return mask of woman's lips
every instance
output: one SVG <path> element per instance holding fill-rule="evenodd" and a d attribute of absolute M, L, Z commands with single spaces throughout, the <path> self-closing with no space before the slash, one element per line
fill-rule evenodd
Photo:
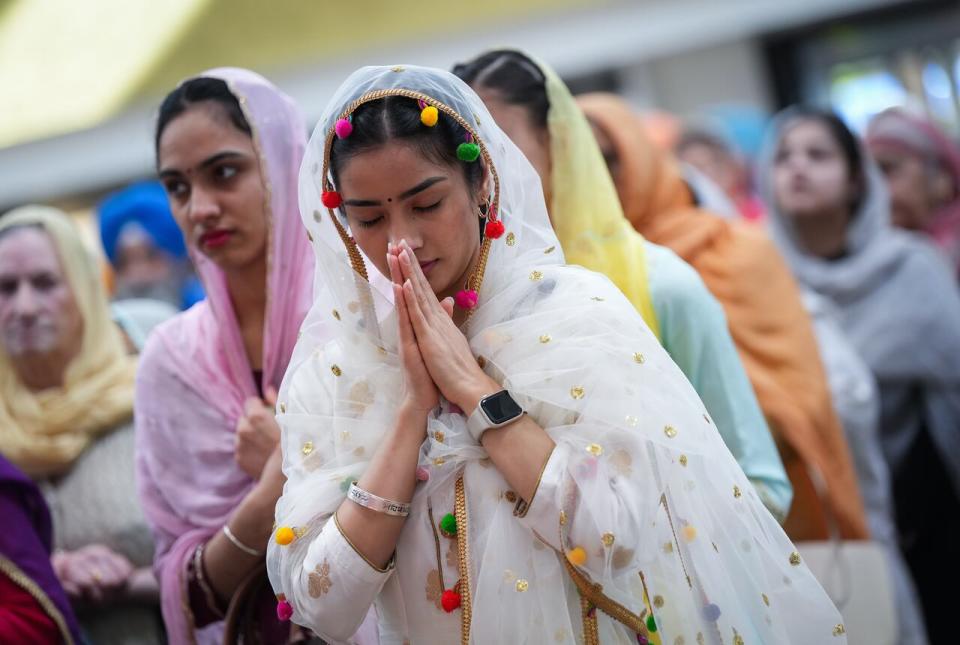
<path fill-rule="evenodd" d="M 226 244 L 232 236 L 232 232 L 228 230 L 218 229 L 203 234 L 200 238 L 200 244 L 209 248 L 217 248 Z"/>
<path fill-rule="evenodd" d="M 430 260 L 432 261 L 420 262 L 420 267 L 425 276 L 431 271 L 438 261 L 439 260 Z"/>

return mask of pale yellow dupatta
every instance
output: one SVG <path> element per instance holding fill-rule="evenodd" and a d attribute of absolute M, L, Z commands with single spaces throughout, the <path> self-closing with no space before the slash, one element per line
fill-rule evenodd
<path fill-rule="evenodd" d="M 97 436 L 112 429 L 132 416 L 136 359 L 127 355 L 120 331 L 112 321 L 95 262 L 83 244 L 78 232 L 67 215 L 56 209 L 39 206 L 25 206 L 10 212 L 0 218 L 0 232 L 14 227 L 34 226 L 42 229 L 52 238 L 84 323 L 81 351 L 67 368 L 63 387 L 36 392 L 30 391 L 21 383 L 5 353 L 0 348 L 0 450 L 7 458 L 32 477 L 50 476 L 64 472 Z"/>
<path fill-rule="evenodd" d="M 540 61 L 535 61 L 546 78 L 546 90 L 549 103 L 548 122 L 551 150 L 552 174 L 552 196 L 549 210 L 552 223 L 569 264 L 576 264 L 608 276 L 625 294 L 654 333 L 659 337 L 659 328 L 650 293 L 647 270 L 645 240 L 625 218 L 615 186 L 589 124 L 567 87 L 552 69 Z"/>

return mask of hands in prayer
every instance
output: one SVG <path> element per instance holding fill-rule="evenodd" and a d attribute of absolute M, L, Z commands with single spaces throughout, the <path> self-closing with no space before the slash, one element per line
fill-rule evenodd
<path fill-rule="evenodd" d="M 412 408 L 429 411 L 438 405 L 438 392 L 469 415 L 483 396 L 496 392 L 501 388 L 482 371 L 471 351 L 466 338 L 453 320 L 453 299 L 448 297 L 440 301 L 434 293 L 422 271 L 412 249 L 404 242 L 388 245 L 388 259 L 398 316 L 399 334 L 399 350 L 406 377 L 408 403 Z"/>

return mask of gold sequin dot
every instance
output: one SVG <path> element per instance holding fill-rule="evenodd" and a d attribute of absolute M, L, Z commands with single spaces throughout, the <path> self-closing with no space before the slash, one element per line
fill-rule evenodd
<path fill-rule="evenodd" d="M 437 457 L 433 459 L 433 464 L 436 466 L 440 466 L 444 465 L 445 461 L 445 457 Z"/>
<path fill-rule="evenodd" d="M 635 352 L 633 356 L 635 362 L 639 364 L 641 364 L 645 363 L 645 358 L 643 354 L 639 352 Z"/>
<path fill-rule="evenodd" d="M 402 66 L 395 66 L 391 68 L 391 71 L 397 73 L 403 72 L 405 68 Z"/>
<path fill-rule="evenodd" d="M 693 526 L 688 524 L 682 528 L 682 534 L 686 542 L 691 542 L 696 539 L 697 535 L 697 530 Z"/>
<path fill-rule="evenodd" d="M 562 642 L 566 640 L 566 630 L 563 628 L 559 628 L 555 631 L 554 638 L 556 642 Z"/>
<path fill-rule="evenodd" d="M 551 335 L 549 334 L 544 334 L 539 337 L 539 342 L 543 344 L 549 343 L 552 339 Z"/>
<path fill-rule="evenodd" d="M 603 449 L 601 445 L 595 443 L 591 443 L 586 447 L 586 451 L 595 457 L 599 457 L 603 454 Z"/>
<path fill-rule="evenodd" d="M 681 455 L 679 458 L 679 462 L 681 466 L 686 467 L 688 462 L 688 459 L 686 455 Z"/>
<path fill-rule="evenodd" d="M 331 371 L 334 375 L 338 377 L 342 375 L 342 371 L 340 367 L 335 364 L 331 366 Z"/>
<path fill-rule="evenodd" d="M 321 222 L 322 216 L 320 211 L 318 210 L 314 210 L 313 213 L 313 217 L 316 222 Z"/>
<path fill-rule="evenodd" d="M 662 547 L 664 552 L 668 554 L 673 552 L 673 543 L 671 542 L 665 542 Z"/>
<path fill-rule="evenodd" d="M 662 608 L 664 604 L 664 600 L 663 596 L 659 595 L 655 595 L 653 601 L 653 605 L 657 608 Z"/>
<path fill-rule="evenodd" d="M 832 632 L 834 636 L 840 636 L 846 633 L 845 627 L 841 622 L 834 627 L 833 632 Z"/>
<path fill-rule="evenodd" d="M 347 307 L 350 312 L 355 314 L 359 311 L 360 307 L 360 303 L 356 301 L 352 301 L 348 303 Z"/>
<path fill-rule="evenodd" d="M 801 557 L 799 552 L 795 551 L 790 554 L 789 559 L 789 563 L 793 566 L 799 566 L 801 563 Z"/>
<path fill-rule="evenodd" d="M 332 312 L 333 317 L 337 320 L 341 320 L 341 317 L 339 312 L 335 309 Z"/>
<path fill-rule="evenodd" d="M 515 586 L 517 592 L 525 592 L 529 588 L 529 584 L 527 580 L 521 578 L 516 581 Z"/>
<path fill-rule="evenodd" d="M 513 232 L 509 232 L 506 237 L 506 244 L 511 247 L 515 245 L 516 243 L 516 237 L 514 233 Z"/>
<path fill-rule="evenodd" d="M 442 431 L 435 431 L 434 436 L 435 440 L 439 442 L 444 442 L 445 437 L 445 433 Z"/>
<path fill-rule="evenodd" d="M 614 544 L 615 540 L 615 535 L 609 532 L 605 532 L 601 537 L 602 542 L 605 547 L 610 547 Z"/>
<path fill-rule="evenodd" d="M 699 645 L 703 645 L 705 641 L 704 637 L 702 633 L 703 632 L 698 632 L 696 638 L 697 644 Z"/>
<path fill-rule="evenodd" d="M 585 389 L 581 386 L 576 386 L 570 389 L 570 394 L 572 398 L 578 400 L 583 398 L 585 394 Z"/>
<path fill-rule="evenodd" d="M 342 442 L 343 441 L 347 441 L 350 437 L 350 432 L 346 430 L 342 431 L 341 432 L 340 437 Z"/>
<path fill-rule="evenodd" d="M 734 485 L 733 490 L 734 497 L 739 499 L 742 496 L 742 492 L 738 485 Z"/>
<path fill-rule="evenodd" d="M 314 448 L 314 445 L 312 441 L 306 441 L 302 446 L 301 451 L 304 456 L 311 454 Z"/>
<path fill-rule="evenodd" d="M 562 526 L 566 524 L 567 520 L 567 516 L 565 511 L 561 510 L 559 514 L 559 524 Z"/>
<path fill-rule="evenodd" d="M 362 446 L 358 446 L 360 447 L 355 448 L 353 452 L 354 455 L 359 457 L 364 455 L 366 449 Z"/>
<path fill-rule="evenodd" d="M 681 635 L 676 637 L 674 641 L 674 645 L 685 645 L 686 641 L 684 636 Z"/>
<path fill-rule="evenodd" d="M 735 634 L 733 641 L 733 645 L 744 645 L 744 640 L 741 635 L 737 634 Z"/>
<path fill-rule="evenodd" d="M 677 430 L 672 426 L 667 425 L 664 429 L 664 434 L 669 438 L 675 438 L 677 435 Z"/>
<path fill-rule="evenodd" d="M 762 595 L 762 599 L 764 603 L 766 606 L 770 606 L 770 602 L 768 596 L 764 593 L 760 595 Z"/>
<path fill-rule="evenodd" d="M 485 368 L 486 364 L 486 359 L 482 356 L 478 356 L 477 359 L 478 366 L 482 369 Z"/>
<path fill-rule="evenodd" d="M 625 419 L 625 420 L 628 426 L 635 427 L 639 424 L 639 420 L 636 416 L 627 415 Z"/>
<path fill-rule="evenodd" d="M 549 254 L 553 252 L 556 248 L 555 246 L 551 246 L 544 250 L 544 255 Z"/>
<path fill-rule="evenodd" d="M 532 281 L 538 281 L 542 279 L 543 278 L 543 274 L 540 270 L 535 270 L 530 273 L 529 278 Z"/>
<path fill-rule="evenodd" d="M 513 491 L 506 491 L 504 495 L 505 499 L 510 503 L 515 503 L 517 499 L 517 494 Z"/>
<path fill-rule="evenodd" d="M 281 413 L 285 413 L 286 411 L 286 405 L 284 402 L 280 402 L 278 406 Z"/>

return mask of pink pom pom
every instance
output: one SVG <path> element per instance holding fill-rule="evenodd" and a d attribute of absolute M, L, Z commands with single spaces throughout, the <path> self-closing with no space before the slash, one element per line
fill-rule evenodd
<path fill-rule="evenodd" d="M 352 123 L 347 119 L 339 119 L 335 125 L 335 133 L 338 138 L 343 139 L 349 137 L 353 130 Z"/>
<path fill-rule="evenodd" d="M 418 481 L 425 482 L 429 480 L 430 476 L 429 470 L 422 466 L 416 467 L 416 478 Z"/>
<path fill-rule="evenodd" d="M 278 620 L 282 622 L 286 622 L 292 617 L 293 611 L 292 607 L 289 602 L 285 600 L 282 600 L 277 603 L 276 611 Z"/>
<path fill-rule="evenodd" d="M 462 309 L 471 309 L 475 307 L 478 301 L 478 295 L 476 291 L 472 290 L 460 290 L 455 296 L 455 304 Z"/>

